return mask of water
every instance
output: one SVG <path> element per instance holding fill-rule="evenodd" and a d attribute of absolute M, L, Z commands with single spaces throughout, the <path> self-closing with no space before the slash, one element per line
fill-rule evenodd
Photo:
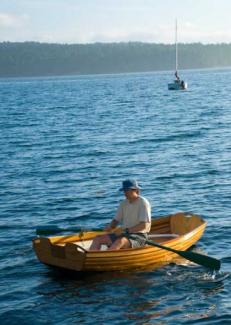
<path fill-rule="evenodd" d="M 120 272 L 73 275 L 57 273 L 38 262 L 32 250 L 31 240 L 35 235 L 36 227 L 50 223 L 62 227 L 74 226 L 89 228 L 102 226 L 110 221 L 122 196 L 118 190 L 122 180 L 128 177 L 138 178 L 143 188 L 142 194 L 152 202 L 153 217 L 181 211 L 190 211 L 202 215 L 208 222 L 206 232 L 195 248 L 222 261 L 221 275 L 230 273 L 230 238 L 231 132 L 230 128 L 231 120 L 230 97 L 231 70 L 186 71 L 183 76 L 189 82 L 189 90 L 185 92 L 172 92 L 167 90 L 167 85 L 173 75 L 163 72 L 159 73 L 27 79 L 1 79 L 0 84 L 0 122 L 1 126 L 0 151 L 1 162 L 0 177 L 0 324 L 24 324 L 137 324 L 231 324 L 231 291 L 230 278 L 219 280 L 202 267 L 193 265 L 169 265 L 156 271 L 138 272 Z"/>

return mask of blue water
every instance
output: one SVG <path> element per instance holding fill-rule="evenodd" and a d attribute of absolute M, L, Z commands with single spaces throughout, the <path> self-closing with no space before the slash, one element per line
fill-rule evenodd
<path fill-rule="evenodd" d="M 172 80 L 172 74 L 164 72 L 158 73 L 23 79 L 0 79 L 0 86 L 0 194 L 0 324 L 93 324 L 231 324 L 231 290 L 230 277 L 225 280 L 218 281 L 203 267 L 192 265 L 169 265 L 158 270 L 143 272 L 125 272 L 84 274 L 73 276 L 57 273 L 39 262 L 34 255 L 31 243 L 36 227 L 47 224 L 52 224 L 64 227 L 73 226 L 89 228 L 103 226 L 110 221 L 122 196 L 118 190 L 122 180 L 128 177 L 137 178 L 143 187 L 142 195 L 148 198 L 152 205 L 153 218 L 179 211 L 190 211 L 202 215 L 208 222 L 205 234 L 194 249 L 222 260 L 221 274 L 230 272 L 231 252 L 230 190 L 231 180 L 231 98 L 230 94 L 231 70 L 184 71 L 184 78 L 189 82 L 189 90 L 185 92 L 167 91 L 167 83 Z"/>

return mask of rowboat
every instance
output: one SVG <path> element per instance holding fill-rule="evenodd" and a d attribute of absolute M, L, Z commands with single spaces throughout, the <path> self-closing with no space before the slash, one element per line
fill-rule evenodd
<path fill-rule="evenodd" d="M 174 214 L 158 218 L 153 218 L 148 243 L 144 247 L 138 248 L 133 248 L 109 251 L 104 247 L 99 251 L 89 251 L 90 244 L 95 236 L 106 233 L 103 231 L 90 231 L 62 236 L 48 237 L 38 237 L 33 240 L 33 247 L 38 258 L 41 262 L 47 265 L 75 271 L 98 271 L 133 270 L 157 268 L 174 261 L 179 256 L 172 251 L 167 251 L 159 247 L 150 245 L 151 243 L 164 246 L 169 249 L 185 251 L 197 242 L 203 234 L 207 223 L 199 215 L 188 213 L 180 212 Z"/>

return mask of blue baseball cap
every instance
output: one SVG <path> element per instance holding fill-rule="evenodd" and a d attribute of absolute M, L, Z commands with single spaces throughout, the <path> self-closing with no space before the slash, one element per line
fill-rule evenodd
<path fill-rule="evenodd" d="M 122 188 L 120 188 L 120 191 L 124 191 L 132 189 L 137 189 L 137 190 L 141 188 L 138 184 L 136 180 L 132 179 L 128 179 L 122 182 Z"/>

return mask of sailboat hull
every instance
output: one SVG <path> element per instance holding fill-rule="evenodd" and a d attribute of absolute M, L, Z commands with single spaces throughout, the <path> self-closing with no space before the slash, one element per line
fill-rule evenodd
<path fill-rule="evenodd" d="M 168 84 L 168 90 L 186 90 L 187 88 L 187 82 L 185 82 L 176 80 L 173 82 Z"/>

